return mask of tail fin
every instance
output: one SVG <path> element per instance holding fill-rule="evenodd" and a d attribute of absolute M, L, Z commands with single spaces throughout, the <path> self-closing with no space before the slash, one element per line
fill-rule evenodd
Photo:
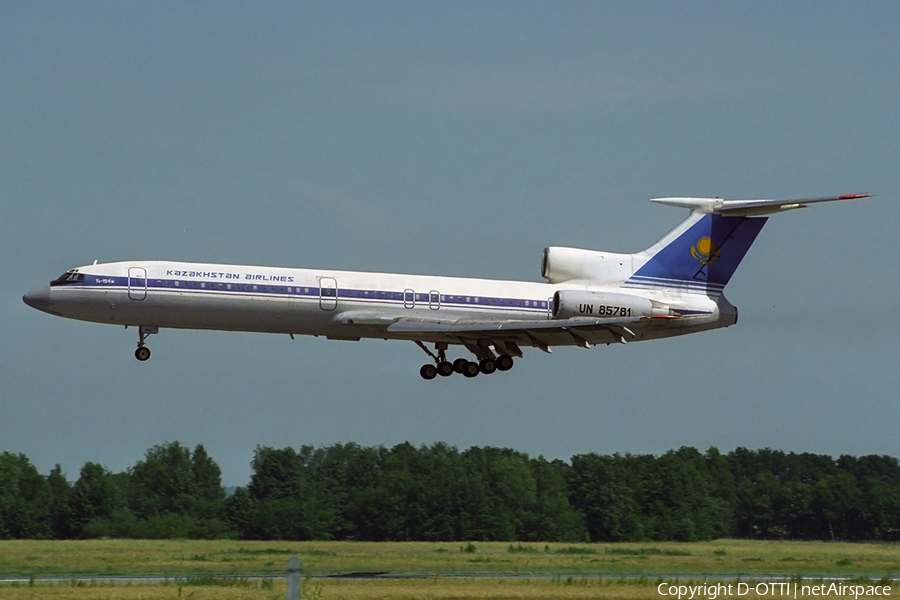
<path fill-rule="evenodd" d="M 867 197 L 864 193 L 834 197 L 814 198 L 799 200 L 730 200 L 695 198 L 662 198 L 653 200 L 654 202 L 693 209 L 690 217 L 645 252 L 635 255 L 635 272 L 625 283 L 626 287 L 679 289 L 687 292 L 720 294 L 768 219 L 760 216 L 800 208 L 812 203 L 841 200 L 852 200 Z"/>
<path fill-rule="evenodd" d="M 693 213 L 690 218 L 644 253 L 646 261 L 625 283 L 644 287 L 658 287 L 673 288 L 701 293 L 721 293 L 766 222 L 768 218 L 728 217 L 711 214 Z"/>

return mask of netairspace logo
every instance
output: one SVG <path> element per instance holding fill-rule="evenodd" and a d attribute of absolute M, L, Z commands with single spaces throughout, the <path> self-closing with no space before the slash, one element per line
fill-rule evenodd
<path fill-rule="evenodd" d="M 752 591 L 758 596 L 790 597 L 794 598 L 812 596 L 837 596 L 854 598 L 876 596 L 889 596 L 891 592 L 891 586 L 873 585 L 848 585 L 837 583 L 814 585 L 805 585 L 789 582 L 776 582 L 760 583 L 753 585 L 747 583 L 727 584 L 706 584 L 694 586 L 682 585 L 673 585 L 663 582 L 656 589 L 661 596 L 671 596 L 680 600 L 691 600 L 695 598 L 704 598 L 711 600 L 724 596 L 745 596 Z"/>

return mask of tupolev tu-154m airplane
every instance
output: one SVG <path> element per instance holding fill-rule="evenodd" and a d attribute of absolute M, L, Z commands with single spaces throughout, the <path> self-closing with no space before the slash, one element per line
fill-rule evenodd
<path fill-rule="evenodd" d="M 341 340 L 375 338 L 413 341 L 434 360 L 419 369 L 425 380 L 460 372 L 467 377 L 509 370 L 525 345 L 549 352 L 553 346 L 590 346 L 670 337 L 730 326 L 737 322 L 737 309 L 723 296 L 723 290 L 770 215 L 820 202 L 864 199 L 868 193 L 793 200 L 728 200 L 704 198 L 657 198 L 652 202 L 690 209 L 689 217 L 647 250 L 630 255 L 553 246 L 544 250 L 542 272 L 547 283 L 377 273 L 154 261 L 115 262 L 77 267 L 22 298 L 29 306 L 54 315 L 87 321 L 137 327 L 139 335 L 135 357 L 142 362 L 151 357 L 146 338 L 164 328 L 226 330 L 323 336 Z M 450 362 L 445 352 L 453 345 L 465 347 L 477 362 L 462 357 Z"/>

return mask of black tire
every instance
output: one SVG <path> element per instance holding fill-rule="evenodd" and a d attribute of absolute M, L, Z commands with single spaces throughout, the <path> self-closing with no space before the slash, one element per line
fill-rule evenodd
<path fill-rule="evenodd" d="M 496 368 L 501 371 L 508 371 L 513 367 L 514 363 L 513 358 L 507 355 L 502 355 L 496 359 Z"/>
<path fill-rule="evenodd" d="M 479 367 L 480 372 L 487 375 L 494 373 L 497 369 L 496 362 L 492 359 L 485 359 L 480 362 Z"/>
<path fill-rule="evenodd" d="M 463 375 L 469 378 L 476 377 L 480 371 L 478 363 L 472 362 L 467 362 L 463 370 Z"/>
<path fill-rule="evenodd" d="M 465 366 L 469 361 L 464 358 L 457 358 L 452 364 L 454 371 L 461 374 L 464 370 Z"/>
<path fill-rule="evenodd" d="M 428 380 L 434 379 L 438 373 L 437 369 L 434 365 L 430 364 L 424 364 L 420 369 L 420 375 L 423 379 Z"/>
<path fill-rule="evenodd" d="M 437 365 L 437 372 L 439 376 L 446 377 L 452 375 L 454 371 L 454 367 L 451 363 L 446 361 L 443 361 Z"/>
<path fill-rule="evenodd" d="M 137 348 L 135 352 L 135 356 L 137 360 L 142 362 L 148 360 L 151 354 L 150 349 L 144 346 L 142 346 Z"/>

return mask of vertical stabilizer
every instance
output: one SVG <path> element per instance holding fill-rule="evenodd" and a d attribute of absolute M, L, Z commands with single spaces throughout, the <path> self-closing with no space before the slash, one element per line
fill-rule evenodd
<path fill-rule="evenodd" d="M 727 216 L 694 212 L 690 217 L 656 244 L 636 257 L 643 255 L 645 261 L 626 282 L 626 287 L 657 288 L 667 288 L 688 292 L 718 295 L 729 281 L 767 220 L 763 217 Z"/>

